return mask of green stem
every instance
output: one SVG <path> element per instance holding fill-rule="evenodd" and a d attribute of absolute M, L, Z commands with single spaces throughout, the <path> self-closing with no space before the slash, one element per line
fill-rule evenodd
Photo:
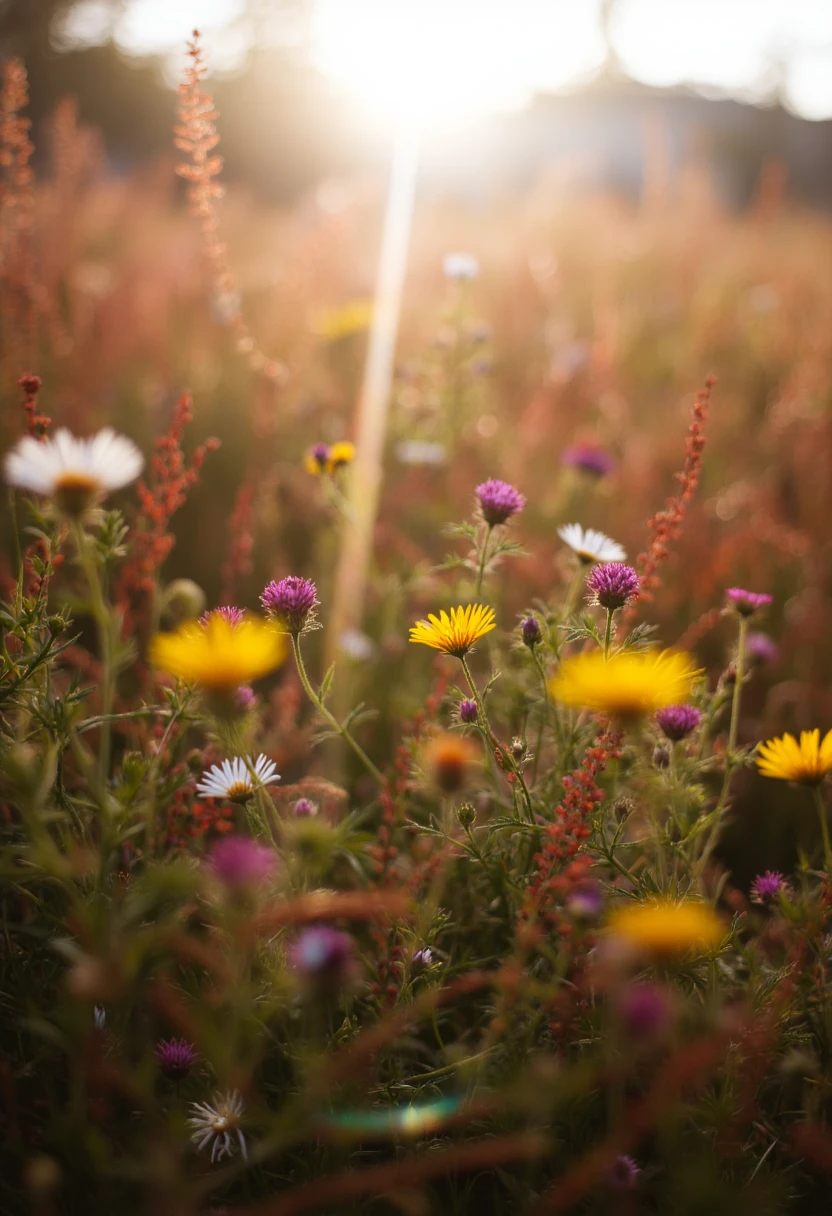
<path fill-rule="evenodd" d="M 832 851 L 827 820 L 826 810 L 819 783 L 813 787 L 813 795 L 818 812 L 823 842 L 824 856 L 824 864 L 827 875 L 832 874 Z"/>
<path fill-rule="evenodd" d="M 530 793 L 520 768 L 512 756 L 500 743 L 493 734 L 490 727 L 479 691 L 471 673 L 464 655 L 460 655 L 460 659 L 466 679 L 476 702 L 478 711 L 478 725 L 486 747 L 490 751 L 491 742 L 497 748 L 504 763 L 516 777 L 524 796 L 529 823 L 536 823 Z"/>
<path fill-rule="evenodd" d="M 77 554 L 89 587 L 92 613 L 97 626 L 102 673 L 101 678 L 101 727 L 99 749 L 99 779 L 104 786 L 109 778 L 110 763 L 112 711 L 115 691 L 112 657 L 113 625 L 112 615 L 105 602 L 98 570 L 90 538 L 79 521 L 74 521 L 72 528 Z"/>
<path fill-rule="evenodd" d="M 567 620 L 574 610 L 576 601 L 578 597 L 578 593 L 583 581 L 585 572 L 585 564 L 579 559 L 568 590 L 563 610 L 563 621 Z"/>
<path fill-rule="evenodd" d="M 733 694 L 731 716 L 728 741 L 728 755 L 731 756 L 735 752 L 740 710 L 741 696 L 744 672 L 745 647 L 747 628 L 747 618 L 741 615 L 739 623 L 738 650 L 736 664 L 736 676 Z"/>
<path fill-rule="evenodd" d="M 365 767 L 382 786 L 386 782 L 383 775 L 352 736 L 347 728 L 340 724 L 330 711 L 326 707 L 312 687 L 307 674 L 301 653 L 298 635 L 292 634 L 292 645 L 297 669 L 305 692 L 310 701 L 332 728 L 348 745 Z"/>
<path fill-rule="evenodd" d="M 493 527 L 494 526 L 488 523 L 481 551 L 478 575 L 474 599 L 480 600 L 481 594 L 487 560 L 487 552 Z"/>
<path fill-rule="evenodd" d="M 609 654 L 612 638 L 613 610 L 611 609 L 607 609 L 607 615 L 604 645 L 604 655 L 606 659 Z"/>

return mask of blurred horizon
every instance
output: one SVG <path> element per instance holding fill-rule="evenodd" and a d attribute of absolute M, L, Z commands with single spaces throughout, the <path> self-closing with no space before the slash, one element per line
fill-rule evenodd
<path fill-rule="evenodd" d="M 419 30 L 372 19 L 406 11 L 398 4 L 366 0 L 223 0 L 77 0 L 0 0 L 0 54 L 20 54 L 30 77 L 30 110 L 37 133 L 61 96 L 77 96 L 81 121 L 101 130 L 110 165 L 118 171 L 169 153 L 175 106 L 170 92 L 185 63 L 184 45 L 195 24 L 200 28 L 211 74 L 209 87 L 218 104 L 227 180 L 244 182 L 256 195 L 281 202 L 295 200 L 327 180 L 383 171 L 388 163 L 392 124 L 384 90 L 395 90 L 401 70 L 411 74 L 398 87 L 415 110 L 433 97 L 434 122 L 424 139 L 420 186 L 478 199 L 495 190 L 520 189 L 554 168 L 569 182 L 639 195 L 655 161 L 671 176 L 693 163 L 707 171 L 727 205 L 746 205 L 771 162 L 778 162 L 792 197 L 819 207 L 832 208 L 832 121 L 832 55 L 832 6 L 801 0 L 660 5 L 654 0 L 590 0 L 577 8 L 552 0 L 518 0 L 510 10 L 499 0 L 478 8 L 480 20 L 465 21 L 474 10 L 468 0 L 418 8 L 431 19 Z M 439 63 L 443 77 L 472 85 L 446 97 L 436 69 L 420 92 L 421 55 Z"/>

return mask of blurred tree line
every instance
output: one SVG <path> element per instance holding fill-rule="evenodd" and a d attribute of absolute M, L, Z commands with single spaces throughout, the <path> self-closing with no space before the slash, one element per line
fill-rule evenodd
<path fill-rule="evenodd" d="M 222 149 L 227 177 L 241 176 L 254 191 L 279 200 L 294 198 L 326 176 L 344 172 L 373 155 L 364 135 L 351 129 L 341 107 L 335 104 L 321 75 L 301 57 L 277 45 L 254 44 L 243 71 L 210 79 L 209 87 L 221 112 Z M 55 41 L 56 26 L 76 0 L 0 0 L 0 58 L 16 54 L 26 63 L 30 87 L 30 116 L 33 120 L 36 146 L 43 123 L 61 98 L 71 94 L 78 99 L 81 119 L 100 129 L 115 169 L 170 149 L 176 101 L 158 58 L 126 56 L 114 42 L 63 50 Z M 246 16 L 256 23 L 260 16 L 273 16 L 277 6 L 301 8 L 306 0 L 248 0 Z M 129 0 L 103 0 L 117 16 Z M 210 66 L 211 46 L 205 41 Z"/>

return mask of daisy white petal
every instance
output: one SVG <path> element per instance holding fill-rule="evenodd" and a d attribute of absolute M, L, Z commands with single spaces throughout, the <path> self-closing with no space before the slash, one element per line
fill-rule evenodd
<path fill-rule="evenodd" d="M 67 514 L 77 515 L 108 493 L 123 487 L 137 478 L 143 466 L 143 457 L 132 441 L 106 427 L 90 439 L 76 439 L 66 428 L 61 428 L 51 437 L 39 443 L 31 436 L 23 437 L 5 458 L 4 469 L 6 480 L 11 485 L 55 498 L 58 507 Z"/>
<path fill-rule="evenodd" d="M 601 532 L 593 529 L 583 529 L 578 523 L 563 526 L 557 530 L 560 537 L 582 562 L 593 563 L 623 562 L 626 558 L 626 552 L 622 546 Z"/>
<path fill-rule="evenodd" d="M 200 783 L 196 787 L 197 794 L 201 797 L 212 797 L 243 801 L 252 796 L 257 789 L 280 780 L 276 770 L 276 764 L 262 753 L 256 759 L 237 757 L 225 760 L 219 765 L 215 765 L 203 775 Z"/>

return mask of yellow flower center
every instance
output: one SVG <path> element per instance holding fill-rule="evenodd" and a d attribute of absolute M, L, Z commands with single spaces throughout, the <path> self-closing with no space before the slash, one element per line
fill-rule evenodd
<path fill-rule="evenodd" d="M 78 516 L 84 513 L 93 503 L 101 488 L 99 481 L 90 475 L 75 471 L 67 471 L 56 478 L 54 485 L 54 499 L 60 511 L 65 515 Z"/>

